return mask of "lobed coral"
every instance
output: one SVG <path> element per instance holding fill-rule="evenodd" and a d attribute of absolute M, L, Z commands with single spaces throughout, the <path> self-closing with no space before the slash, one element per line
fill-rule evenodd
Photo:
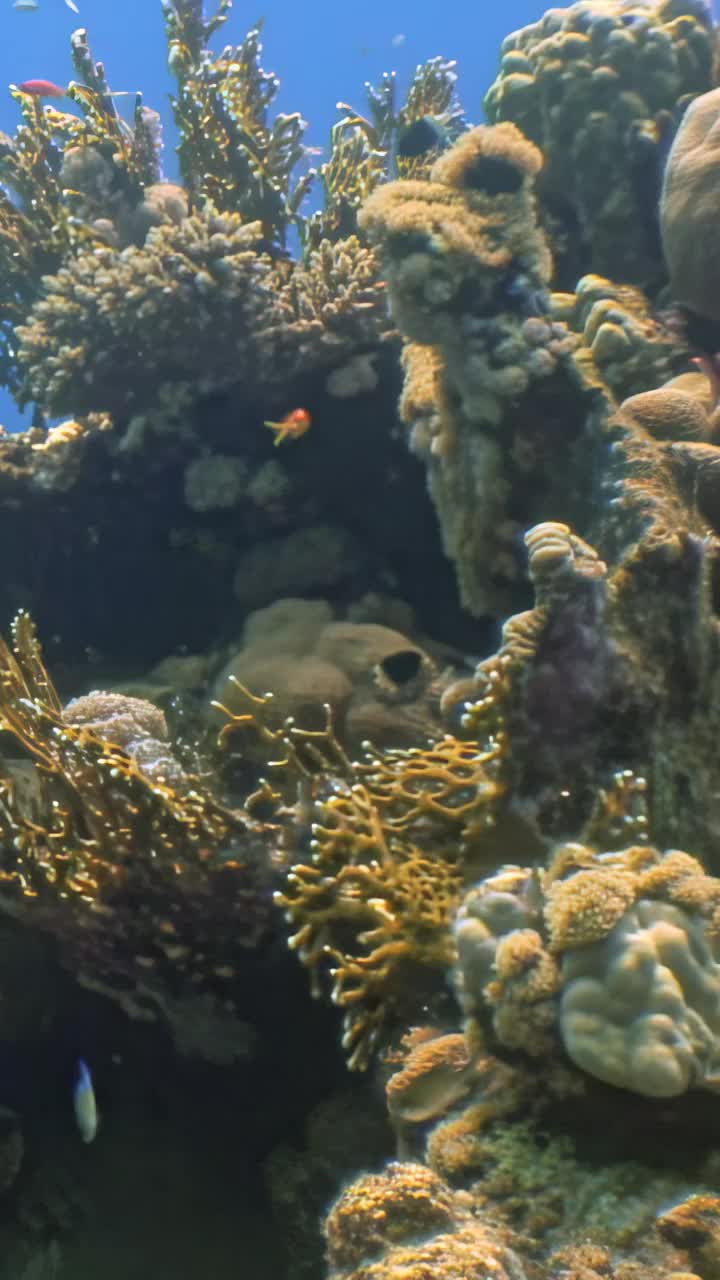
<path fill-rule="evenodd" d="M 589 1074 L 608 1083 L 654 1097 L 674 1097 L 692 1087 L 717 1088 L 718 1026 L 716 1012 L 720 967 L 715 956 L 720 882 L 705 874 L 699 861 L 675 850 L 661 856 L 647 845 L 609 854 L 573 845 L 560 848 L 546 873 L 537 874 L 518 868 L 502 871 L 469 892 L 456 919 L 459 988 L 466 1011 L 479 1015 L 484 1001 L 492 1008 L 494 1029 L 502 1043 L 535 1054 L 549 1053 L 557 1032 L 570 1059 Z"/>
<path fill-rule="evenodd" d="M 720 318 L 717 299 L 717 276 L 715 270 L 714 238 L 717 212 L 716 189 L 720 158 L 717 145 L 717 122 L 720 111 L 720 89 L 715 89 L 696 98 L 689 106 L 678 129 L 665 169 L 660 209 L 663 250 L 669 274 L 673 298 L 707 321 L 717 322 Z"/>
<path fill-rule="evenodd" d="M 252 613 L 245 623 L 242 648 L 230 658 L 215 681 L 214 697 L 231 712 L 243 708 L 241 687 L 272 692 L 272 701 L 268 708 L 269 721 L 277 728 L 290 716 L 301 728 L 323 728 L 326 706 L 331 708 L 334 730 L 347 749 L 359 750 L 364 740 L 371 739 L 377 745 L 413 745 L 419 733 L 439 727 L 434 698 L 435 663 L 421 647 L 394 629 L 374 623 L 334 621 L 331 609 L 324 602 L 282 597 L 266 608 Z"/>
<path fill-rule="evenodd" d="M 564 257 L 563 276 L 572 274 L 570 281 L 589 270 L 631 283 L 643 283 L 663 273 L 656 219 L 657 177 L 662 165 L 662 150 L 677 108 L 691 96 L 704 93 L 712 86 L 713 36 L 709 11 L 694 0 L 652 0 L 651 4 L 627 0 L 582 0 L 565 8 L 551 8 L 542 19 L 506 37 L 502 45 L 500 74 L 486 95 L 485 107 L 490 123 L 510 121 L 541 149 L 546 160 L 540 186 L 551 229 Z"/>

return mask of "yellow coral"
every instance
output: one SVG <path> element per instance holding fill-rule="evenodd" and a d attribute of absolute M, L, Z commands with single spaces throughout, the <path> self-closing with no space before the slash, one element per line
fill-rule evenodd
<path fill-rule="evenodd" d="M 472 1055 L 465 1036 L 457 1033 L 442 1035 L 430 1033 L 429 1038 L 414 1040 L 412 1031 L 405 1039 L 409 1042 L 407 1055 L 403 1058 L 401 1068 L 392 1075 L 386 1085 L 386 1096 L 390 1115 L 395 1121 L 416 1123 L 438 1116 L 458 1101 L 467 1093 L 480 1070 L 479 1063 Z"/>
<path fill-rule="evenodd" d="M 545 912 L 552 950 L 559 951 L 597 941 L 605 936 L 620 919 L 634 900 L 637 882 L 635 877 L 618 869 L 598 867 L 590 870 L 579 871 L 568 879 L 550 885 Z"/>

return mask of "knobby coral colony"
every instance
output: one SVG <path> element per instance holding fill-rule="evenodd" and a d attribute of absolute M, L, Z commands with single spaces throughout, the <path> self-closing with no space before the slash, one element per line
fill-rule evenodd
<path fill-rule="evenodd" d="M 332 1277 L 500 1275 L 588 1279 L 720 1275 L 716 1164 L 703 1152 L 668 1171 L 667 1150 L 702 1090 L 702 1127 L 716 1123 L 709 1094 L 720 1089 L 720 814 L 716 746 L 720 727 L 718 317 L 715 31 L 701 0 L 581 0 L 508 37 L 487 103 L 488 125 L 465 127 L 451 65 L 438 58 L 418 71 L 404 106 L 397 108 L 392 76 L 369 94 L 368 116 L 344 106 L 321 177 L 326 205 L 306 221 L 299 206 L 311 177 L 294 179 L 305 126 L 298 115 L 269 118 L 277 82 L 260 68 L 258 32 L 215 57 L 207 43 L 230 9 L 206 21 L 199 0 L 166 3 L 183 187 L 160 182 L 157 127 L 139 102 L 132 127 L 122 124 L 83 36 L 75 37 L 77 119 L 17 94 L 26 123 L 1 152 L 0 253 L 5 380 L 50 411 L 127 415 L 158 403 L 158 389 L 195 381 L 207 392 L 243 376 L 253 389 L 372 348 L 394 322 L 403 342 L 400 415 L 426 476 L 465 607 L 478 617 L 508 615 L 498 652 L 441 690 L 446 734 L 350 759 L 332 728 L 310 730 L 270 716 L 267 698 L 238 689 L 221 740 L 254 726 L 274 771 L 242 812 L 229 809 L 183 776 L 148 776 L 135 747 L 117 745 L 118 720 L 75 723 L 51 687 L 27 615 L 16 621 L 13 649 L 0 648 L 0 721 L 36 767 L 29 791 L 10 768 L 1 788 L 2 877 L 12 902 L 60 935 L 78 969 L 109 985 L 120 976 L 145 993 L 168 965 L 216 977 L 233 965 L 222 940 L 261 916 L 244 860 L 248 849 L 274 842 L 279 904 L 317 995 L 328 991 L 343 1013 L 343 1047 L 355 1069 L 389 1047 L 388 1105 L 404 1153 L 415 1157 L 351 1186 L 329 1215 L 326 1232 Z M 620 1135 L 601 1172 L 573 1140 L 570 1113 Z M 628 1094 L 662 1106 L 662 1159 L 651 1168 L 658 1124 L 625 1130 Z M 282 249 L 289 226 L 299 227 L 304 257 L 293 264 Z M 669 129 L 680 121 L 663 182 L 659 224 L 656 209 Z"/>

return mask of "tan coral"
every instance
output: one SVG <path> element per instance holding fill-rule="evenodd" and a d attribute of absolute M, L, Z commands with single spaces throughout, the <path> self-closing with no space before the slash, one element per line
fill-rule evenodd
<path fill-rule="evenodd" d="M 514 121 L 543 151 L 546 164 L 542 182 L 557 229 L 557 244 L 567 261 L 567 274 L 577 270 L 578 257 L 592 269 L 619 279 L 645 282 L 660 267 L 656 238 L 649 234 L 647 202 L 653 198 L 644 175 L 660 170 L 663 147 L 677 105 L 712 86 L 713 26 L 693 1 L 584 0 L 561 9 L 553 6 L 538 20 L 508 35 L 503 42 L 499 75 L 486 96 L 485 107 L 489 121 Z"/>
<path fill-rule="evenodd" d="M 714 89 L 696 98 L 689 106 L 678 130 L 667 162 L 660 207 L 663 248 L 675 299 L 700 314 L 714 320 L 720 319 L 720 308 L 717 300 L 720 281 L 715 271 L 714 239 L 717 216 L 717 181 L 720 159 L 716 124 L 720 115 L 720 89 Z"/>
<path fill-rule="evenodd" d="M 509 1249 L 504 1235 L 477 1221 L 436 1175 L 421 1165 L 390 1163 L 382 1174 L 365 1176 L 352 1184 L 330 1211 L 325 1224 L 330 1272 L 334 1280 L 352 1276 L 357 1280 L 388 1280 L 400 1274 L 410 1280 L 421 1280 L 431 1274 L 442 1280 L 450 1280 L 461 1275 L 468 1280 L 485 1280 L 490 1274 L 497 1280 L 525 1280 L 519 1260 Z"/>
<path fill-rule="evenodd" d="M 464 1097 L 477 1079 L 481 1069 L 477 1059 L 473 1058 L 465 1035 L 453 1033 L 442 1035 L 435 1034 L 417 1043 L 412 1042 L 399 1070 L 393 1073 L 386 1085 L 386 1097 L 390 1116 L 397 1123 L 418 1123 L 440 1115 Z"/>

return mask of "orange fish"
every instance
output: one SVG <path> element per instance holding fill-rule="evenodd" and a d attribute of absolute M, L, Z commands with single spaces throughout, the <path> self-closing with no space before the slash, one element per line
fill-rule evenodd
<path fill-rule="evenodd" d="M 286 438 L 296 439 L 304 435 L 311 426 L 312 420 L 310 413 L 305 408 L 298 408 L 291 411 L 279 422 L 265 420 L 264 425 L 277 433 L 273 444 L 278 447 Z"/>
<path fill-rule="evenodd" d="M 18 87 L 21 91 L 37 98 L 64 98 L 66 95 L 66 89 L 46 79 L 33 79 L 21 83 Z"/>

